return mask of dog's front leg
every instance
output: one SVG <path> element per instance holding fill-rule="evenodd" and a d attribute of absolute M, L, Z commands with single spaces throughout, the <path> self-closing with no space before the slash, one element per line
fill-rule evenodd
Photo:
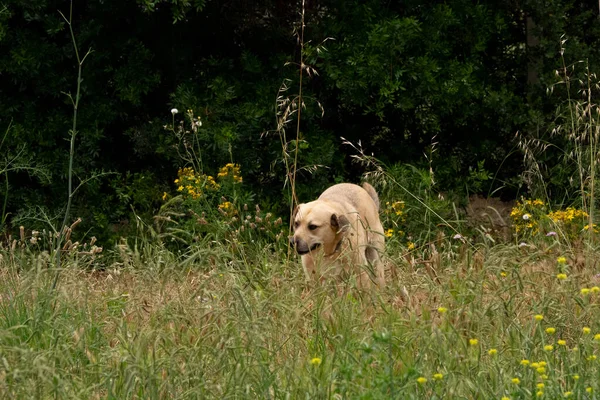
<path fill-rule="evenodd" d="M 302 256 L 302 263 L 306 278 L 307 281 L 316 281 L 317 279 L 317 274 L 315 262 L 312 254 L 306 254 Z"/>

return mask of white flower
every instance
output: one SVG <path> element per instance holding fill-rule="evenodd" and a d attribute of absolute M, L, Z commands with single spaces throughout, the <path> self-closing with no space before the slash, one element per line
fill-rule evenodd
<path fill-rule="evenodd" d="M 460 234 L 458 233 L 454 235 L 453 238 L 454 239 L 463 239 L 463 236 Z"/>
<path fill-rule="evenodd" d="M 524 214 L 522 217 L 523 220 L 529 220 L 531 216 L 529 215 L 531 214 Z"/>
<path fill-rule="evenodd" d="M 178 109 L 174 108 L 172 110 L 171 108 L 171 113 L 174 115 L 178 113 L 179 112 Z"/>
<path fill-rule="evenodd" d="M 530 246 L 526 243 L 524 242 L 520 242 L 522 243 L 519 243 L 518 247 L 528 247 Z"/>

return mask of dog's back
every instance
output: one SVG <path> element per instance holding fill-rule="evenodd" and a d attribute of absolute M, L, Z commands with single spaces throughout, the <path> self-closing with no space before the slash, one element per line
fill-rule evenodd
<path fill-rule="evenodd" d="M 321 200 L 331 200 L 338 201 L 342 198 L 344 198 L 356 209 L 362 209 L 364 206 L 364 202 L 372 201 L 374 203 L 376 211 L 379 212 L 379 198 L 374 188 L 369 184 L 365 182 L 362 187 L 355 184 L 347 183 L 341 183 L 330 187 L 323 192 L 319 198 Z"/>

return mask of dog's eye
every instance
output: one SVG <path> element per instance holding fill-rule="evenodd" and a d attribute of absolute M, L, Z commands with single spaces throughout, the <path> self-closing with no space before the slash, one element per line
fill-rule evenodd
<path fill-rule="evenodd" d="M 311 224 L 307 227 L 310 228 L 308 229 L 312 231 L 317 229 L 319 227 L 313 224 Z"/>

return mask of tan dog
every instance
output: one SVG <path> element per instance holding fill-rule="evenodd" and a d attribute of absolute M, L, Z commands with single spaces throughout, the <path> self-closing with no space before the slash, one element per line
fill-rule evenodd
<path fill-rule="evenodd" d="M 302 257 L 302 264 L 308 280 L 320 280 L 326 275 L 355 274 L 360 287 L 367 287 L 373 279 L 381 287 L 385 285 L 383 264 L 380 260 L 380 253 L 383 252 L 385 239 L 382 225 L 379 218 L 379 198 L 373 187 L 366 182 L 361 186 L 345 183 L 332 186 L 324 191 L 317 200 L 297 206 L 294 215 L 294 234 L 290 240 L 295 249 Z"/>

